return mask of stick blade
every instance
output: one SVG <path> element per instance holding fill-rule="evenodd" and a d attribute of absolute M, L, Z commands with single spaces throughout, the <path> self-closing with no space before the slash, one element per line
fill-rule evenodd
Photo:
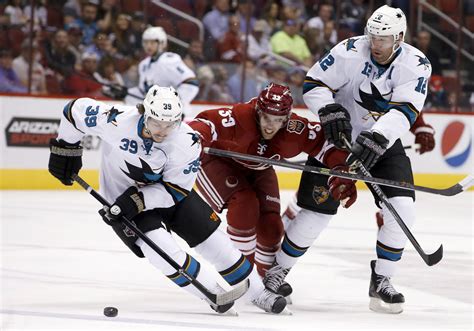
<path fill-rule="evenodd" d="M 469 175 L 465 178 L 459 183 L 463 191 L 465 191 L 472 187 L 474 184 L 474 177 L 471 175 Z"/>
<path fill-rule="evenodd" d="M 432 253 L 433 254 L 426 255 L 426 257 L 425 261 L 428 266 L 432 266 L 440 262 L 443 256 L 443 245 L 441 245 L 436 252 Z"/>
<path fill-rule="evenodd" d="M 215 301 L 217 305 L 224 305 L 235 301 L 244 295 L 247 291 L 249 289 L 250 283 L 249 279 L 246 279 L 245 281 L 233 287 L 232 290 L 222 293 L 216 295 L 216 301 Z"/>

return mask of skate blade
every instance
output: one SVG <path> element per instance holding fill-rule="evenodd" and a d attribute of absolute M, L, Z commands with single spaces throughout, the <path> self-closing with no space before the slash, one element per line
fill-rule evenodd
<path fill-rule="evenodd" d="M 276 315 L 288 316 L 292 316 L 293 314 L 291 310 L 289 310 L 286 306 L 283 311 Z"/>
<path fill-rule="evenodd" d="M 401 303 L 390 304 L 383 302 L 383 300 L 376 298 L 370 298 L 369 309 L 373 311 L 378 313 L 393 314 L 399 314 L 403 312 L 403 304 Z"/>
<path fill-rule="evenodd" d="M 222 316 L 226 316 L 235 317 L 239 316 L 238 312 L 233 308 L 230 308 L 229 310 L 223 313 L 219 313 L 218 315 Z"/>

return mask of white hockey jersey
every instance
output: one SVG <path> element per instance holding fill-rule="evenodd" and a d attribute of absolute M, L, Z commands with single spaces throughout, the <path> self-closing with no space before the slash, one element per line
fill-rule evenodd
<path fill-rule="evenodd" d="M 102 139 L 101 153 L 100 190 L 107 200 L 111 203 L 130 186 L 136 186 L 144 195 L 146 210 L 171 207 L 188 195 L 194 184 L 200 164 L 199 159 L 201 148 L 198 135 L 184 122 L 177 128 L 161 143 L 157 143 L 150 139 L 142 138 L 142 131 L 144 124 L 144 119 L 133 106 L 116 105 L 112 106 L 89 98 L 81 98 L 67 104 L 64 108 L 57 139 L 61 139 L 70 143 L 75 143 L 81 140 L 85 134 L 95 135 Z"/>
<path fill-rule="evenodd" d="M 389 147 L 409 130 L 423 107 L 428 89 L 427 85 L 431 74 L 431 66 L 429 61 L 423 53 L 411 45 L 403 43 L 396 53 L 395 59 L 387 66 L 381 66 L 371 58 L 369 40 L 364 35 L 344 40 L 337 45 L 310 69 L 304 82 L 303 93 L 304 100 L 309 109 L 316 114 L 321 107 L 331 103 L 338 103 L 342 105 L 349 111 L 353 128 L 352 139 L 354 140 L 360 132 L 364 130 L 381 132 L 389 141 Z"/>

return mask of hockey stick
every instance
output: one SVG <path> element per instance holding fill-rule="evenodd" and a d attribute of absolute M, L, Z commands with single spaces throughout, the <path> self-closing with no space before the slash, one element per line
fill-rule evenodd
<path fill-rule="evenodd" d="M 426 254 L 423 250 L 418 242 L 398 213 L 388 199 L 384 192 L 380 189 L 379 185 L 373 183 L 369 183 L 381 201 L 383 205 L 385 205 L 396 221 L 416 250 L 428 266 L 431 266 L 436 264 L 442 259 L 443 255 L 443 247 L 441 244 L 438 250 L 431 254 Z M 356 161 L 356 165 L 365 176 L 370 178 L 371 174 L 369 172 L 362 163 L 358 160 Z M 344 137 L 342 137 L 349 151 L 351 146 L 348 140 Z"/>
<path fill-rule="evenodd" d="M 419 191 L 434 194 L 445 196 L 454 196 L 468 189 L 474 185 L 474 178 L 470 174 L 458 183 L 450 187 L 443 189 L 430 188 L 409 183 L 364 176 L 364 175 L 328 169 L 314 166 L 304 165 L 284 160 L 271 159 L 263 157 L 218 149 L 208 147 L 204 147 L 204 152 L 212 155 L 238 159 L 253 162 L 266 164 L 288 168 L 330 176 L 334 176 L 347 179 L 358 180 L 369 183 L 409 190 Z"/>
<path fill-rule="evenodd" d="M 415 149 L 415 150 L 420 148 L 421 146 L 421 144 L 415 143 L 411 145 L 404 145 L 403 147 L 405 150 L 410 149 Z"/>
<path fill-rule="evenodd" d="M 419 149 L 421 146 L 421 144 L 413 143 L 415 144 L 409 145 L 405 145 L 402 147 L 406 150 L 411 149 Z M 306 162 L 306 160 L 303 160 L 299 161 L 294 161 L 295 164 L 305 164 Z"/>
<path fill-rule="evenodd" d="M 248 279 L 240 284 L 233 287 L 233 289 L 224 293 L 216 294 L 211 293 L 210 291 L 195 278 L 189 274 L 175 261 L 165 252 L 159 247 L 147 236 L 140 230 L 129 220 L 125 217 L 123 215 L 120 221 L 130 229 L 141 239 L 146 243 L 182 276 L 184 277 L 193 285 L 213 303 L 217 305 L 223 305 L 228 304 L 236 300 L 245 294 L 249 287 L 249 281 Z M 73 174 L 72 178 L 91 195 L 102 204 L 110 208 L 111 204 L 87 183 L 77 174 Z"/>

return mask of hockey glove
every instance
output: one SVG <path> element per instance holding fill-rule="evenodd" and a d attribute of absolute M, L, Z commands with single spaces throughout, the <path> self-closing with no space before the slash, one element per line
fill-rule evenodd
<path fill-rule="evenodd" d="M 79 144 L 79 142 L 75 144 L 70 144 L 62 140 L 58 141 L 54 138 L 50 140 L 50 156 L 48 165 L 48 169 L 50 173 L 64 184 L 69 186 L 73 184 L 72 174 L 78 174 L 78 173 L 82 166 L 82 156 L 83 148 Z"/>
<path fill-rule="evenodd" d="M 146 208 L 145 205 L 143 193 L 139 191 L 135 186 L 131 186 L 123 193 L 119 196 L 109 210 L 105 206 L 103 210 L 105 214 L 100 213 L 104 220 L 107 224 L 111 225 L 115 222 L 120 222 L 120 218 L 123 216 L 130 220 L 140 213 Z"/>
<path fill-rule="evenodd" d="M 355 185 L 356 181 L 348 179 L 332 176 L 330 176 L 328 180 L 329 190 L 330 194 L 336 201 L 340 201 L 344 208 L 348 208 L 356 201 L 357 197 L 357 191 Z M 333 170 L 348 172 L 349 168 L 348 166 L 337 166 L 332 169 Z"/>
<path fill-rule="evenodd" d="M 103 94 L 113 99 L 118 100 L 122 100 L 128 95 L 128 91 L 127 87 L 119 85 L 111 85 L 104 88 L 103 89 Z"/>
<path fill-rule="evenodd" d="M 324 134 L 326 138 L 329 142 L 334 144 L 338 148 L 343 150 L 345 146 L 341 135 L 344 135 L 347 140 L 351 141 L 351 137 L 352 127 L 350 120 L 350 115 L 346 109 L 340 104 L 335 103 L 333 104 L 329 104 L 321 108 L 318 112 L 320 119 L 321 124 L 323 128 Z"/>
<path fill-rule="evenodd" d="M 354 167 L 357 160 L 359 160 L 368 171 L 375 165 L 378 160 L 380 156 L 384 154 L 387 148 L 389 141 L 381 134 L 377 132 L 372 133 L 367 131 L 362 131 L 359 135 L 356 140 L 353 144 L 351 148 L 351 153 L 346 160 L 346 164 L 350 166 L 350 167 Z"/>
<path fill-rule="evenodd" d="M 420 148 L 417 151 L 421 154 L 432 151 L 433 150 L 435 146 L 435 142 L 434 135 L 435 132 L 432 126 L 428 124 L 423 125 L 425 126 L 421 126 L 417 128 L 414 132 L 415 136 L 415 144 L 420 144 Z"/>

